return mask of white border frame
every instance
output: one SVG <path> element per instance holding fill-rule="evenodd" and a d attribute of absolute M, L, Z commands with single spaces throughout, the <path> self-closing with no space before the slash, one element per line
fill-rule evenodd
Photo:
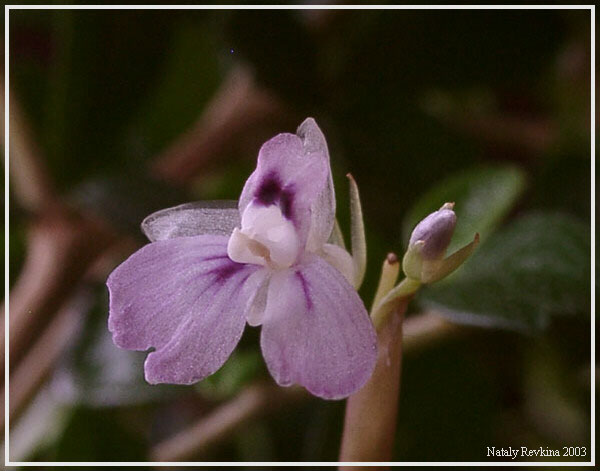
<path fill-rule="evenodd" d="M 195 5 L 5 5 L 5 87 L 4 91 L 5 113 L 5 252 L 5 382 L 5 466 L 98 466 L 102 467 L 113 466 L 129 467 L 134 466 L 216 466 L 325 466 L 329 467 L 358 465 L 367 466 L 405 465 L 420 466 L 595 466 L 595 290 L 595 264 L 591 263 L 591 411 L 591 440 L 590 461 L 565 462 L 561 461 L 543 462 L 514 461 L 506 462 L 259 462 L 14 462 L 10 461 L 9 446 L 9 261 L 9 137 L 9 15 L 11 10 L 179 10 L 187 9 L 194 10 L 272 9 L 277 10 L 329 9 L 336 10 L 393 9 L 440 10 L 554 10 L 561 9 L 590 11 L 591 31 L 591 121 L 591 260 L 595 261 L 595 11 L 595 5 Z"/>

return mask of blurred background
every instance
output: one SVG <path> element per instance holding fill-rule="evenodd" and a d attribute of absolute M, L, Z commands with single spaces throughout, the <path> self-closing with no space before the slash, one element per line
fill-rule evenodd
<path fill-rule="evenodd" d="M 444 282 L 422 290 L 409 307 L 395 461 L 486 461 L 487 447 L 586 447 L 587 455 L 546 459 L 590 460 L 590 167 L 590 11 L 327 11 L 52 11 L 14 10 L 10 12 L 10 229 L 10 308 L 10 451 L 12 460 L 104 461 L 127 460 L 336 461 L 345 403 L 317 400 L 293 389 L 274 387 L 258 348 L 259 329 L 248 327 L 238 348 L 219 373 L 192 387 L 150 386 L 143 381 L 144 352 L 126 352 L 114 346 L 107 331 L 108 297 L 104 282 L 112 269 L 145 242 L 138 225 L 149 212 L 184 202 L 203 199 L 237 199 L 262 143 L 279 132 L 293 132 L 305 117 L 314 116 L 328 139 L 338 200 L 338 219 L 347 236 L 349 225 L 347 171 L 354 175 L 361 191 L 369 252 L 368 274 L 360 293 L 369 306 L 386 252 L 403 253 L 412 227 L 418 220 L 447 201 L 455 201 L 459 223 L 450 251 L 481 233 L 482 244 L 465 266 Z"/>

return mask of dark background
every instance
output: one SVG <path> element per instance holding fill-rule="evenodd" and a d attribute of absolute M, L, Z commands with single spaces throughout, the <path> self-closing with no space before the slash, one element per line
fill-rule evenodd
<path fill-rule="evenodd" d="M 353 173 L 361 190 L 369 250 L 368 274 L 360 294 L 369 306 L 381 262 L 389 250 L 402 254 L 410 231 L 419 218 L 448 201 L 455 201 L 459 222 L 451 251 L 480 232 L 483 242 L 471 261 L 449 280 L 423 290 L 410 307 L 410 315 L 440 314 L 460 326 L 459 332 L 405 353 L 395 461 L 486 461 L 486 447 L 587 447 L 587 456 L 562 460 L 590 459 L 590 11 L 457 11 L 12 11 L 10 15 L 10 67 L 11 109 L 21 109 L 20 125 L 11 123 L 11 142 L 24 135 L 37 172 L 29 173 L 23 150 L 11 146 L 10 245 L 11 318 L 15 304 L 40 288 L 23 274 L 42 273 L 37 280 L 60 280 L 40 304 L 44 313 L 36 324 L 29 324 L 20 356 L 11 359 L 11 402 L 20 360 L 58 343 L 58 352 L 42 372 L 11 422 L 11 458 L 35 460 L 150 460 L 157 444 L 201 419 L 260 378 L 270 381 L 258 349 L 258 329 L 248 328 L 236 352 L 220 372 L 194 387 L 150 386 L 143 383 L 143 353 L 123 352 L 113 346 L 106 328 L 107 296 L 104 281 L 111 269 L 144 242 L 138 223 L 151 211 L 195 199 L 236 199 L 254 164 L 260 144 L 278 132 L 292 132 L 305 117 L 314 116 L 328 139 L 338 199 L 338 219 L 348 234 L 347 172 Z M 320 461 L 337 459 L 344 404 L 313 398 L 266 410 L 192 457 L 200 460 L 255 461 Z M 44 253 L 61 253 L 60 261 L 43 268 L 32 248 L 38 240 Z M 44 335 L 67 306 L 74 312 L 43 344 Z"/>

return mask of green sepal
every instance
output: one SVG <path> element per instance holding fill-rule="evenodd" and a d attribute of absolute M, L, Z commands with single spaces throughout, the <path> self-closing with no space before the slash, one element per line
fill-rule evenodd
<path fill-rule="evenodd" d="M 425 261 L 422 263 L 421 280 L 424 283 L 432 283 L 441 280 L 450 274 L 463 264 L 474 251 L 479 242 L 479 234 L 476 233 L 472 242 L 463 247 L 444 259 L 431 261 Z"/>
<path fill-rule="evenodd" d="M 406 276 L 409 278 L 420 281 L 422 277 L 423 265 L 424 263 L 422 258 L 421 251 L 425 243 L 419 240 L 415 244 L 410 245 L 403 258 L 402 268 Z"/>
<path fill-rule="evenodd" d="M 350 203 L 351 225 L 351 240 L 352 256 L 354 264 L 355 274 L 355 287 L 360 287 L 364 278 L 366 272 L 367 256 L 367 250 L 364 223 L 362 209 L 358 187 L 354 179 L 351 174 L 347 174 L 350 186 Z"/>

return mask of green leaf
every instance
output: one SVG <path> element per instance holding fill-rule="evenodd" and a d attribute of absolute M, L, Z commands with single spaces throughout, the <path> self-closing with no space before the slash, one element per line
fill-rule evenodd
<path fill-rule="evenodd" d="M 152 155 L 162 150 L 190 128 L 199 117 L 206 105 L 212 97 L 222 78 L 223 68 L 219 62 L 223 58 L 218 55 L 224 48 L 218 43 L 213 23 L 195 15 L 179 22 L 168 44 L 169 52 L 156 80 L 149 90 L 144 102 L 137 111 L 128 130 L 127 143 L 135 142 L 139 151 L 148 156 Z"/>
<path fill-rule="evenodd" d="M 147 438 L 130 422 L 122 420 L 115 408 L 106 410 L 81 407 L 74 409 L 63 435 L 58 441 L 53 451 L 52 461 L 143 461 L 147 459 Z"/>
<path fill-rule="evenodd" d="M 540 330 L 547 326 L 552 316 L 590 314 L 590 227 L 567 215 L 547 213 L 534 213 L 519 219 L 504 230 L 493 236 L 480 248 L 450 282 L 432 286 L 422 292 L 423 303 L 437 309 L 455 322 L 487 326 L 514 328 L 521 330 Z"/>
<path fill-rule="evenodd" d="M 254 379 L 262 372 L 262 367 L 263 363 L 260 353 L 255 349 L 243 350 L 237 349 L 217 372 L 197 384 L 196 388 L 205 395 L 217 399 L 224 399 L 233 396 Z"/>
<path fill-rule="evenodd" d="M 409 239 L 411 232 L 419 221 L 446 202 L 456 202 L 454 209 L 457 216 L 457 227 L 447 253 L 451 253 L 472 241 L 475 233 L 479 232 L 483 242 L 491 234 L 513 206 L 525 188 L 525 179 L 524 172 L 518 168 L 513 166 L 505 167 L 480 167 L 458 173 L 442 181 L 422 196 L 408 213 L 404 220 L 403 229 L 405 241 Z"/>

